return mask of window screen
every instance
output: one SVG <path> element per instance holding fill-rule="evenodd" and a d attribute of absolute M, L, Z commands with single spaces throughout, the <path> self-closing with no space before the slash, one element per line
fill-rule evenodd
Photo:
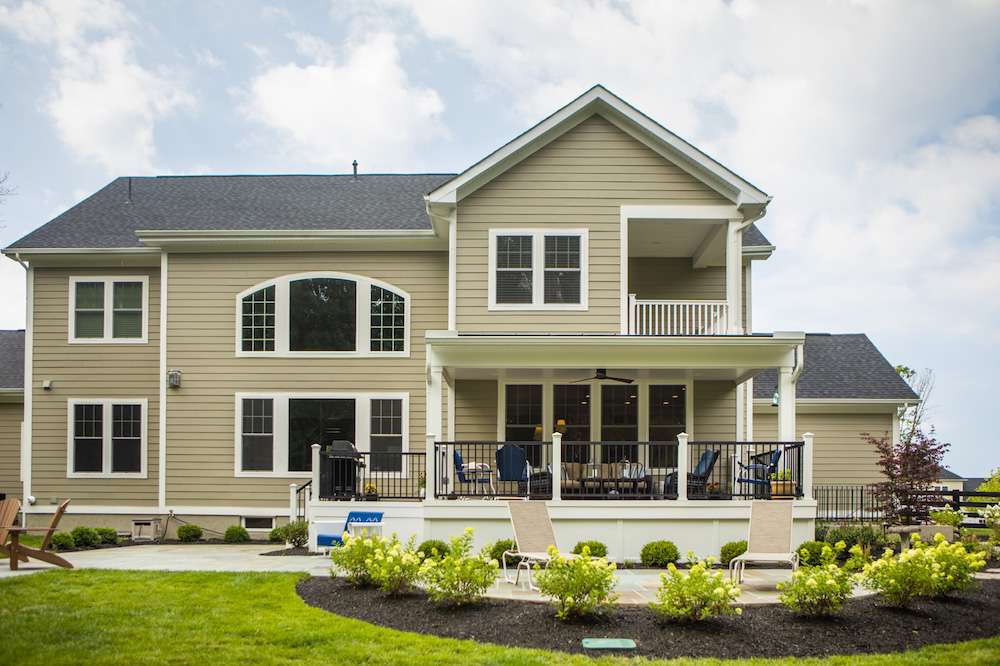
<path fill-rule="evenodd" d="M 550 304 L 570 303 L 577 304 L 581 301 L 580 236 L 558 236 L 546 235 L 544 239 L 545 245 L 544 302 Z"/>
<path fill-rule="evenodd" d="M 686 426 L 686 387 L 681 385 L 650 385 L 649 406 L 649 434 L 650 442 L 649 467 L 677 467 L 677 454 L 676 441 L 677 435 L 684 431 Z"/>
<path fill-rule="evenodd" d="M 143 295 L 143 282 L 113 282 L 112 334 L 113 338 L 141 338 L 143 333 L 142 327 L 143 313 L 142 307 Z"/>
<path fill-rule="evenodd" d="M 590 463 L 590 445 L 572 444 L 572 442 L 591 442 L 591 387 L 587 384 L 570 384 L 568 385 L 554 385 L 553 390 L 553 414 L 556 429 L 563 433 L 563 461 Z"/>
<path fill-rule="evenodd" d="M 385 471 L 398 472 L 402 471 L 402 463 L 403 421 L 402 417 L 403 401 L 399 399 L 372 399 L 371 404 L 370 461 L 372 471 Z"/>
<path fill-rule="evenodd" d="M 97 404 L 75 404 L 74 409 L 74 461 L 73 468 L 74 472 L 94 472 L 99 473 L 103 471 L 103 405 Z"/>
<path fill-rule="evenodd" d="M 275 286 L 268 286 L 242 298 L 242 351 L 274 351 L 275 339 Z"/>
<path fill-rule="evenodd" d="M 371 340 L 370 348 L 372 352 L 389 351 L 405 351 L 405 300 L 402 296 L 373 284 L 371 290 Z"/>
<path fill-rule="evenodd" d="M 111 468 L 111 473 L 141 473 L 142 427 L 142 406 L 137 404 L 112 404 Z"/>
<path fill-rule="evenodd" d="M 329 278 L 311 278 L 289 282 L 289 350 L 294 351 L 354 351 L 356 347 L 356 283 L 352 280 Z"/>
<path fill-rule="evenodd" d="M 533 236 L 500 235 L 496 237 L 496 304 L 531 304 L 533 297 L 532 250 Z"/>
<path fill-rule="evenodd" d="M 273 399 L 242 399 L 242 471 L 273 471 Z"/>
<path fill-rule="evenodd" d="M 607 444 L 607 442 L 636 442 L 638 438 L 638 404 L 639 388 L 631 385 L 605 385 L 601 387 L 602 438 L 602 463 L 614 463 L 626 461 L 635 462 L 638 456 L 638 447 L 634 444 Z"/>
<path fill-rule="evenodd" d="M 74 332 L 76 338 L 104 338 L 104 282 L 75 282 L 75 327 Z"/>

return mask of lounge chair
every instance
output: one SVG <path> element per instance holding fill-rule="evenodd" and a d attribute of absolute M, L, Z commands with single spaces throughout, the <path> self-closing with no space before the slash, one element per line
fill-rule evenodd
<path fill-rule="evenodd" d="M 6 532 L 10 537 L 10 542 L 3 548 L 9 556 L 10 570 L 17 570 L 19 561 L 26 561 L 30 558 L 36 559 L 68 569 L 73 568 L 72 564 L 63 558 L 48 550 L 52 536 L 57 528 L 62 516 L 71 500 L 65 500 L 57 507 L 47 528 L 8 527 L 0 528 L 0 532 Z M 28 547 L 20 543 L 19 538 L 22 533 L 45 532 L 41 546 L 37 549 Z"/>
<path fill-rule="evenodd" d="M 547 506 L 544 501 L 509 501 L 508 505 L 516 548 L 512 550 L 504 552 L 501 558 L 504 578 L 507 582 L 517 584 L 522 570 L 526 571 L 529 589 L 538 590 L 533 582 L 531 572 L 533 565 L 540 564 L 544 569 L 551 559 L 547 549 L 551 546 L 558 548 Z M 508 560 L 519 559 L 516 568 L 515 580 L 510 580 L 508 569 Z M 566 556 L 575 558 L 575 555 L 560 553 Z"/>
<path fill-rule="evenodd" d="M 324 532 L 328 524 L 317 524 L 317 547 L 343 546 L 343 534 L 350 533 L 352 525 L 359 525 L 363 530 L 367 524 L 369 530 L 377 528 L 380 534 L 384 512 L 350 511 L 347 516 L 343 527 L 337 535 Z"/>
<path fill-rule="evenodd" d="M 730 578 L 738 583 L 742 582 L 746 562 L 787 563 L 792 565 L 794 571 L 798 565 L 798 556 L 792 547 L 793 503 L 786 501 L 754 500 L 751 504 L 747 552 L 733 559 L 730 564 Z"/>
<path fill-rule="evenodd" d="M 702 452 L 698 462 L 693 471 L 688 473 L 687 477 L 688 489 L 688 497 L 701 495 L 703 497 L 707 495 L 707 482 L 721 453 L 717 448 Z M 677 472 L 671 472 L 664 481 L 664 494 L 677 496 Z"/>
<path fill-rule="evenodd" d="M 463 484 L 472 484 L 474 488 L 487 484 L 490 486 L 490 495 L 496 496 L 496 489 L 494 481 L 494 471 L 488 463 L 476 462 L 465 463 L 461 453 L 456 449 L 453 453 L 453 459 L 457 482 Z"/>

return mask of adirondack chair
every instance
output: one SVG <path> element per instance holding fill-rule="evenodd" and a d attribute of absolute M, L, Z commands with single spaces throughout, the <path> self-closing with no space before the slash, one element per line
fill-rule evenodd
<path fill-rule="evenodd" d="M 51 543 L 51 539 L 70 501 L 65 499 L 57 508 L 47 528 L 8 527 L 7 531 L 10 537 L 10 541 L 6 548 L 9 555 L 10 570 L 17 570 L 19 561 L 26 561 L 30 558 L 36 559 L 68 569 L 73 568 L 72 564 L 58 555 L 48 550 Z M 21 533 L 40 532 L 45 532 L 41 546 L 37 549 L 28 547 L 19 542 Z"/>
<path fill-rule="evenodd" d="M 9 550 L 6 544 L 8 539 L 10 528 L 14 527 L 21 504 L 20 500 L 13 498 L 10 498 L 0 501 L 0 554 L 4 554 L 9 556 Z M 25 562 L 27 558 L 22 558 Z"/>

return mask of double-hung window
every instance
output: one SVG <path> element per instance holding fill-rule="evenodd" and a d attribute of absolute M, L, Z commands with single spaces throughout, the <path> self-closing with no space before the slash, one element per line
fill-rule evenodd
<path fill-rule="evenodd" d="M 121 478 L 146 478 L 147 448 L 146 429 L 147 400 L 101 399 L 103 400 L 69 400 L 68 405 L 68 439 L 67 476 L 71 478 L 80 477 Z"/>
<path fill-rule="evenodd" d="M 146 276 L 132 277 L 71 277 L 69 284 L 69 342 L 74 343 L 142 343 L 147 341 L 148 282 Z"/>
<path fill-rule="evenodd" d="M 588 274 L 588 235 L 586 229 L 561 230 L 505 230 L 493 229 L 489 233 L 489 309 L 495 310 L 587 310 Z"/>

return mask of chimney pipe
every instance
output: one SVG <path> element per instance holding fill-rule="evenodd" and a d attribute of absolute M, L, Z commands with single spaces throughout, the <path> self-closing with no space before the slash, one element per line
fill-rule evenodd
<path fill-rule="evenodd" d="M 356 159 L 352 162 L 353 170 L 353 175 L 354 179 L 357 179 L 358 171 L 358 162 Z"/>

